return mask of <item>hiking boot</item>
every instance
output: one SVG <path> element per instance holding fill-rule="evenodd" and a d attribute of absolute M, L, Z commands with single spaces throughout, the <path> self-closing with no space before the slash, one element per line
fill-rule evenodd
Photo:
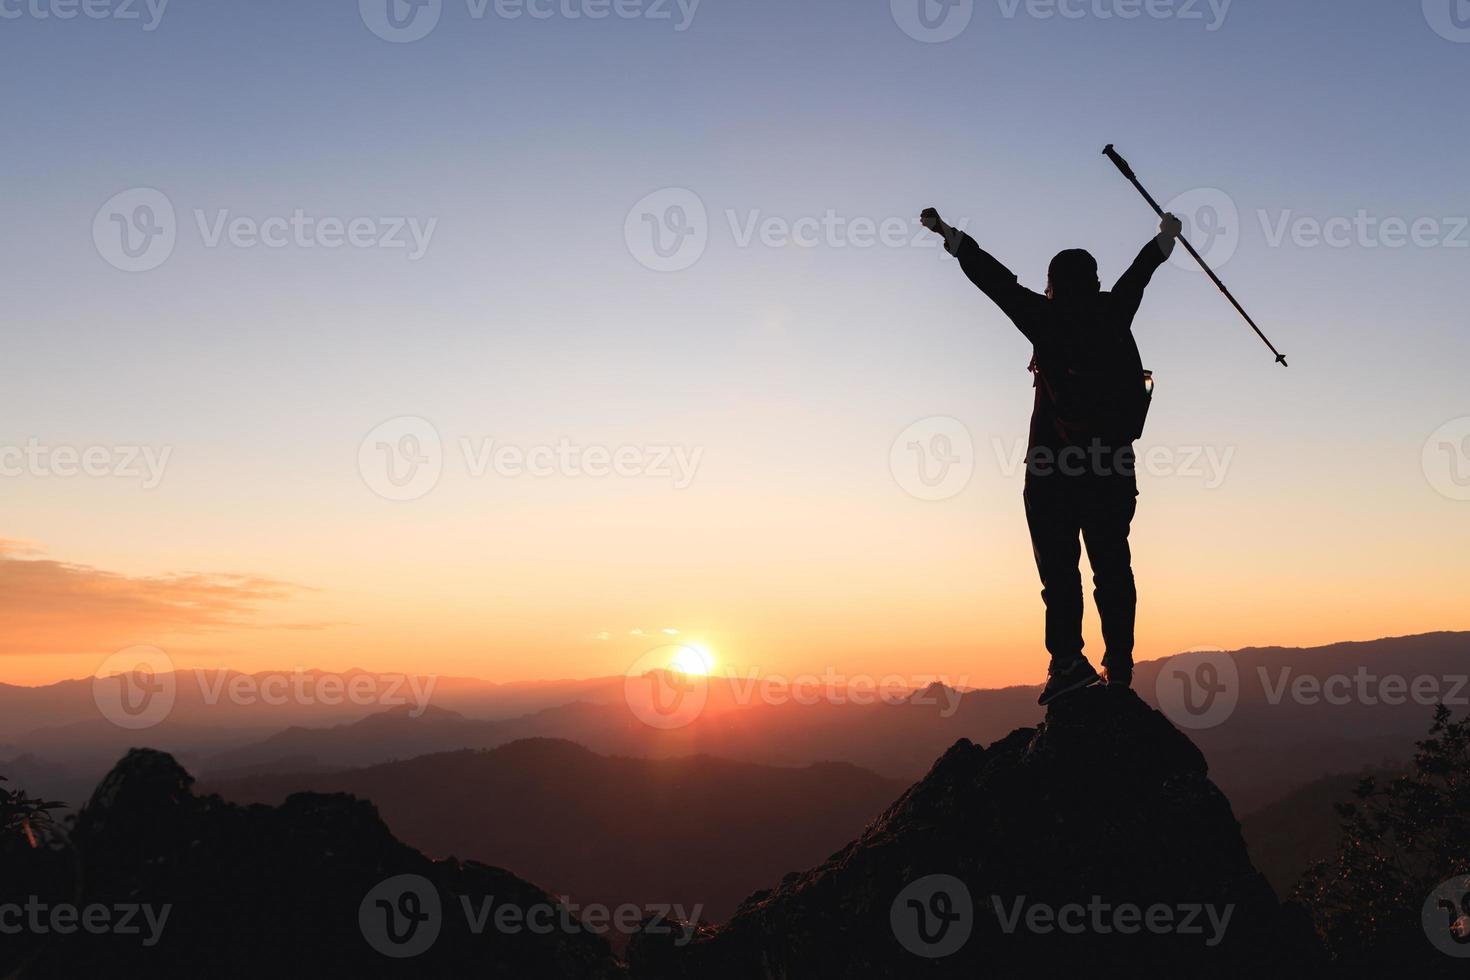
<path fill-rule="evenodd" d="M 1131 688 L 1133 676 L 1133 667 L 1131 663 L 1125 665 L 1121 664 L 1110 665 L 1105 663 L 1101 675 L 1102 683 L 1115 690 L 1127 690 Z"/>
<path fill-rule="evenodd" d="M 1038 705 L 1047 705 L 1061 696 L 1092 685 L 1099 680 L 1099 675 L 1085 657 L 1079 656 L 1074 660 L 1059 666 L 1054 661 L 1049 669 L 1047 682 L 1043 691 L 1038 700 Z"/>

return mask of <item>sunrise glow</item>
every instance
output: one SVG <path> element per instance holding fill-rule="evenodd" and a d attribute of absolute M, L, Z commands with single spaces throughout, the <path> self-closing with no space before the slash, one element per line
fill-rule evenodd
<path fill-rule="evenodd" d="M 712 672 L 714 665 L 713 655 L 706 649 L 700 646 L 682 646 L 670 662 L 670 668 L 690 676 L 707 676 Z"/>

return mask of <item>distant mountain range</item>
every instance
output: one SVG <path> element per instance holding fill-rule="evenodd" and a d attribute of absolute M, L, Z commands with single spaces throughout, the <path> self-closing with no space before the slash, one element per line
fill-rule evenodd
<path fill-rule="evenodd" d="M 326 725 L 355 719 L 396 706 L 413 704 L 418 694 L 427 693 L 430 704 L 482 719 L 508 718 L 579 700 L 605 703 L 622 698 L 622 679 L 613 677 L 500 684 L 480 679 L 371 672 L 355 669 L 337 673 L 317 670 L 260 672 L 251 675 L 224 669 L 177 670 L 168 675 L 175 698 L 165 725 L 199 726 L 222 730 L 276 730 L 293 725 Z M 91 677 L 35 687 L 0 684 L 0 744 L 37 732 L 101 721 Z"/>
<path fill-rule="evenodd" d="M 702 906 L 710 919 L 726 918 L 750 892 L 793 869 L 817 863 L 854 836 L 908 785 L 844 763 L 821 763 L 800 768 L 778 768 L 698 756 L 659 760 L 601 756 L 568 741 L 532 738 L 487 751 L 454 751 L 342 772 L 262 775 L 201 782 L 200 791 L 218 793 L 231 802 L 281 804 L 292 792 L 346 793 L 372 801 L 395 836 L 429 855 L 479 861 L 501 867 L 579 902 L 622 903 L 678 902 L 686 908 Z"/>
<path fill-rule="evenodd" d="M 1334 774 L 1305 784 L 1259 810 L 1241 817 L 1242 832 L 1248 844 L 1252 863 L 1264 874 L 1282 900 L 1290 898 L 1302 876 L 1313 863 L 1333 858 L 1342 836 L 1342 819 L 1335 810 L 1335 804 L 1353 802 L 1355 789 L 1364 778 L 1372 777 L 1382 786 L 1403 774 L 1403 770 L 1368 769 L 1359 772 Z"/>
<path fill-rule="evenodd" d="M 664 730 L 644 724 L 628 709 L 622 677 L 509 685 L 454 678 L 436 680 L 426 711 L 419 705 L 239 704 L 227 697 L 208 698 L 222 684 L 220 677 L 180 672 L 176 705 L 165 723 L 141 732 L 122 730 L 99 717 L 90 682 L 77 681 L 35 689 L 0 685 L 0 743 L 0 760 L 21 755 L 38 780 L 32 791 L 52 793 L 96 779 L 130 746 L 146 745 L 168 751 L 211 780 L 239 774 L 344 769 L 462 748 L 489 748 L 529 738 L 563 738 L 608 755 L 669 758 L 701 754 L 764 765 L 790 767 L 832 760 L 846 761 L 889 778 L 912 781 L 947 746 L 963 736 L 984 744 L 1040 719 L 1035 686 L 960 692 L 938 689 L 925 698 L 894 699 L 897 703 L 764 703 L 727 678 L 710 680 L 707 708 L 690 725 Z M 1432 709 L 1411 697 L 1373 703 L 1355 693 L 1363 674 L 1371 694 L 1384 677 L 1429 678 L 1462 709 L 1470 698 L 1470 685 L 1455 686 L 1470 672 L 1470 633 L 1447 632 L 1311 648 L 1250 648 L 1230 653 L 1238 675 L 1238 706 L 1220 725 L 1190 732 L 1210 763 L 1212 776 L 1242 813 L 1252 812 L 1323 775 L 1403 762 L 1427 728 Z M 1166 660 L 1139 664 L 1134 687 L 1146 702 L 1157 705 L 1157 684 Z M 1349 699 L 1298 697 L 1292 689 L 1304 677 L 1317 684 L 1336 678 L 1332 692 L 1350 691 Z M 368 684 L 394 684 L 392 675 L 353 674 Z M 260 684 L 259 674 L 237 683 Z"/>
<path fill-rule="evenodd" d="M 606 703 L 573 702 L 518 718 L 490 722 L 431 711 L 415 719 L 403 708 L 335 728 L 298 728 L 204 759 L 205 772 L 340 768 L 462 747 L 486 748 L 524 738 L 553 737 L 579 742 L 601 752 L 648 757 L 671 757 L 699 753 L 772 765 L 801 765 L 820 760 L 844 760 L 896 779 L 917 779 L 927 762 L 960 736 L 985 743 L 1041 718 L 1034 687 L 974 691 L 889 704 L 762 704 L 728 707 L 729 691 L 711 696 L 712 706 L 688 726 L 664 731 L 638 722 L 621 699 L 621 686 L 616 699 Z M 1368 702 L 1384 677 L 1433 678 L 1444 696 L 1456 695 L 1462 709 L 1470 700 L 1470 685 L 1454 690 L 1470 671 L 1470 633 L 1441 633 L 1307 649 L 1252 648 L 1230 653 L 1239 675 L 1237 708 L 1220 725 L 1190 732 L 1210 761 L 1212 776 L 1242 812 L 1251 812 L 1322 775 L 1405 761 L 1427 729 L 1433 708 L 1408 696 L 1400 703 Z M 1365 675 L 1369 699 L 1296 698 L 1290 688 L 1302 678 L 1355 680 Z M 1159 674 L 1167 660 L 1139 664 L 1134 686 L 1146 702 L 1156 706 Z"/>

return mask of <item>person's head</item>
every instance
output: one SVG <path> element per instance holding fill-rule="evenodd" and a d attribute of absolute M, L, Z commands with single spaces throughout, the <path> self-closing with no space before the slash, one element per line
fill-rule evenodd
<path fill-rule="evenodd" d="M 1050 263 L 1048 274 L 1047 297 L 1054 299 L 1061 298 L 1066 299 L 1096 294 L 1100 289 L 1097 262 L 1090 253 L 1082 249 L 1068 249 L 1057 254 Z"/>

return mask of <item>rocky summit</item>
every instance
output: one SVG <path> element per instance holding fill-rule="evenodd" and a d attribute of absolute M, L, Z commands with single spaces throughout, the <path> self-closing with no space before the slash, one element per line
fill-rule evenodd
<path fill-rule="evenodd" d="M 854 841 L 815 869 L 788 875 L 772 889 L 749 897 L 725 926 L 702 926 L 691 943 L 653 935 L 637 937 L 629 951 L 633 973 L 644 980 L 1068 976 L 1194 977 L 1299 974 L 1316 960 L 1311 928 L 1300 908 L 1282 905 L 1252 865 L 1229 802 L 1208 778 L 1204 757 L 1189 739 L 1133 693 L 1098 687 L 1053 703 L 1040 727 L 1020 729 L 986 748 L 962 739 Z"/>

